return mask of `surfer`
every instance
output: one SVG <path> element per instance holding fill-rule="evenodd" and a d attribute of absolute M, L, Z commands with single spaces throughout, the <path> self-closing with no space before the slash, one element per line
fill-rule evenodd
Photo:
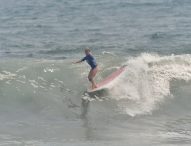
<path fill-rule="evenodd" d="M 80 60 L 74 63 L 80 63 L 84 61 L 85 61 L 90 65 L 91 69 L 89 73 L 88 78 L 92 85 L 92 89 L 98 88 L 97 87 L 97 86 L 94 80 L 95 75 L 96 76 L 98 69 L 96 61 L 92 54 L 90 49 L 88 48 L 87 47 L 84 51 L 86 56 Z"/>

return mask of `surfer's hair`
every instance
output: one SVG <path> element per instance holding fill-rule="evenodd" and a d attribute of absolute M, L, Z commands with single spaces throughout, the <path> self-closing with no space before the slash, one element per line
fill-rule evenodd
<path fill-rule="evenodd" d="M 85 52 L 91 52 L 90 48 L 85 48 Z"/>

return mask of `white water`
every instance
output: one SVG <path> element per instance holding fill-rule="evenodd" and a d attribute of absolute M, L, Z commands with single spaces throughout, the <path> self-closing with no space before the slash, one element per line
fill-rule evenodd
<path fill-rule="evenodd" d="M 165 99 L 173 97 L 170 90 L 171 88 L 171 80 L 182 80 L 187 81 L 191 80 L 191 55 L 181 55 L 161 56 L 154 54 L 150 54 L 144 53 L 137 57 L 129 59 L 126 64 L 127 68 L 124 74 L 120 78 L 116 84 L 112 87 L 111 94 L 113 98 L 119 101 L 118 104 L 119 108 L 126 112 L 128 115 L 134 116 L 138 114 L 149 114 L 158 107 L 161 103 L 165 101 Z"/>
<path fill-rule="evenodd" d="M 115 137 L 129 141 L 133 134 L 137 140 L 137 133 L 142 134 L 141 138 L 149 141 L 148 137 L 155 138 L 163 132 L 165 136 L 161 139 L 169 138 L 169 132 L 177 134 L 173 138 L 177 135 L 188 138 L 186 134 L 178 133 L 184 131 L 184 126 L 189 127 L 190 119 L 184 119 L 185 114 L 189 114 L 190 108 L 190 84 L 183 84 L 191 79 L 191 55 L 182 55 L 162 56 L 151 54 L 142 54 L 137 57 L 133 57 L 125 59 L 121 58 L 123 62 L 105 55 L 98 57 L 98 61 L 104 64 L 100 64 L 101 71 L 96 78 L 100 80 L 104 78 L 122 64 L 128 65 L 126 70 L 111 87 L 111 95 L 105 100 L 95 100 L 86 105 L 83 105 L 81 98 L 89 83 L 87 77 L 89 69 L 85 64 L 73 65 L 71 67 L 70 61 L 28 60 L 24 62 L 21 60 L 5 60 L 0 63 L 1 70 L 0 72 L 1 94 L 0 111 L 1 115 L 0 120 L 1 123 L 0 130 L 4 132 L 0 136 L 0 140 L 7 142 L 8 141 L 26 142 L 32 140 L 36 140 L 37 144 L 42 138 L 44 143 L 48 139 L 54 143 L 55 139 L 62 144 L 62 140 L 67 141 L 71 138 L 75 139 L 77 142 L 82 140 L 86 141 L 89 137 L 94 140 L 111 139 Z M 176 127 L 177 123 L 168 123 L 174 126 L 170 128 L 165 124 L 175 117 L 182 115 L 183 117 L 182 121 L 188 124 L 181 124 Z M 172 85 L 177 87 L 178 91 L 174 92 L 172 89 Z M 154 131 L 145 132 L 149 127 Z M 8 140 L 3 137 L 10 136 Z M 155 111 L 158 111 L 157 118 Z M 178 129 L 182 126 L 183 130 Z M 184 82 L 178 82 L 182 79 Z M 171 119 L 167 119 L 171 115 Z M 187 89 L 184 91 L 181 89 Z"/>

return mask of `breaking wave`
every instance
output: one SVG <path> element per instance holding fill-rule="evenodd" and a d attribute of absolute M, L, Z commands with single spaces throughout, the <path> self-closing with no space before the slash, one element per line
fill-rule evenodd
<path fill-rule="evenodd" d="M 115 85 L 111 86 L 112 90 L 111 91 L 111 97 L 118 101 L 118 106 L 129 115 L 133 116 L 141 114 L 150 114 L 155 109 L 168 98 L 173 98 L 171 91 L 171 85 L 172 81 L 179 81 L 177 80 L 190 81 L 191 79 L 191 55 L 181 55 L 161 56 L 154 54 L 150 54 L 144 53 L 137 57 L 128 59 L 126 63 L 127 67 L 125 73 L 120 77 Z"/>

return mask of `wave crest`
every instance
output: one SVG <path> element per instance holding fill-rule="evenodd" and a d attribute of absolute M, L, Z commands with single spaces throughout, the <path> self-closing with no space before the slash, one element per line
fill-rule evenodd
<path fill-rule="evenodd" d="M 118 106 L 124 110 L 128 114 L 132 116 L 143 114 L 151 114 L 153 110 L 157 108 L 160 103 L 165 101 L 164 99 L 168 98 L 172 96 L 170 89 L 171 88 L 170 84 L 172 80 L 182 80 L 187 81 L 191 80 L 191 55 L 182 55 L 160 56 L 155 54 L 151 54 L 143 53 L 139 57 L 131 58 L 126 62 L 127 68 L 125 72 L 119 79 L 115 86 L 112 86 L 111 94 L 114 99 L 118 100 Z"/>

